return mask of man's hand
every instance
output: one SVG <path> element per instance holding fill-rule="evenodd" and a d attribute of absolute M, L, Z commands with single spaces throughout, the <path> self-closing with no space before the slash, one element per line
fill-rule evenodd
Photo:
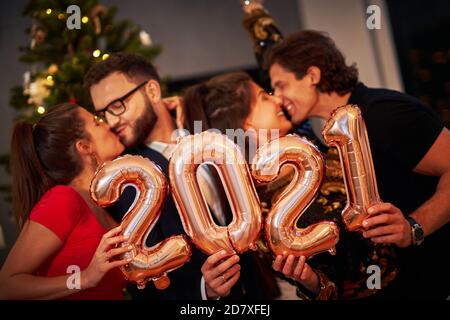
<path fill-rule="evenodd" d="M 275 271 L 282 272 L 286 276 L 291 278 L 300 283 L 310 291 L 317 294 L 320 289 L 319 283 L 319 279 L 317 275 L 313 270 L 306 262 L 306 257 L 302 256 L 296 259 L 293 255 L 284 256 L 282 255 L 278 255 L 273 263 L 273 268 Z"/>
<path fill-rule="evenodd" d="M 402 248 L 410 246 L 412 243 L 412 237 L 410 224 L 408 222 L 405 218 L 400 209 L 389 203 L 382 203 L 373 206 L 368 209 L 369 217 L 364 220 L 362 224 L 364 229 L 363 236 L 366 238 L 371 238 L 372 241 L 376 243 L 392 243 Z"/>
<path fill-rule="evenodd" d="M 231 255 L 223 250 L 208 257 L 201 269 L 206 285 L 206 293 L 209 299 L 214 298 L 227 296 L 230 292 L 231 288 L 236 284 L 240 276 L 240 266 L 238 263 L 240 257 L 235 254 Z"/>

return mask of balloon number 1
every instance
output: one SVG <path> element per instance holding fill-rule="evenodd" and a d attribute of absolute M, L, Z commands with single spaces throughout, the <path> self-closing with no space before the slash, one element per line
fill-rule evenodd
<path fill-rule="evenodd" d="M 131 262 L 121 269 L 127 280 L 135 282 L 140 290 L 144 288 L 147 281 L 152 280 L 158 289 L 166 289 L 170 283 L 167 273 L 180 267 L 189 260 L 191 253 L 190 246 L 183 235 L 173 236 L 149 248 L 145 244 L 145 240 L 159 218 L 160 211 L 168 192 L 168 186 L 164 175 L 159 168 L 151 161 L 142 157 L 127 155 L 106 163 L 98 169 L 92 182 L 90 190 L 91 196 L 96 203 L 103 207 L 111 205 L 118 200 L 124 188 L 128 185 L 134 186 L 137 191 L 136 199 L 122 220 L 122 235 L 128 236 L 128 243 L 123 243 L 124 247 L 130 243 L 134 248 L 132 252 L 124 254 L 124 258 L 132 258 Z"/>
<path fill-rule="evenodd" d="M 224 135 L 206 131 L 201 133 L 185 137 L 178 144 L 169 162 L 169 172 L 173 198 L 178 209 L 185 230 L 195 245 L 207 254 L 213 254 L 223 249 L 231 253 L 238 252 L 243 252 L 250 248 L 255 248 L 255 244 L 262 225 L 262 216 L 258 198 L 246 162 L 237 146 Z M 197 178 L 197 171 L 200 165 L 206 163 L 214 165 L 217 169 L 230 203 L 233 216 L 232 222 L 227 226 L 219 226 L 214 223 L 204 197 L 202 195 Z"/>
<path fill-rule="evenodd" d="M 338 108 L 334 111 L 323 129 L 322 134 L 327 144 L 337 147 L 342 165 L 347 196 L 347 204 L 342 213 L 343 220 L 346 226 L 349 231 L 356 231 L 360 230 L 362 222 L 368 215 L 367 210 L 370 206 L 381 202 L 378 192 L 375 173 L 365 124 L 362 118 L 360 109 L 354 105 L 347 105 Z"/>
<path fill-rule="evenodd" d="M 323 180 L 325 168 L 323 158 L 315 146 L 308 141 L 296 135 L 289 135 L 278 139 L 273 140 L 259 148 L 252 164 L 252 174 L 255 180 L 261 183 L 267 183 L 274 180 L 279 176 L 281 167 L 286 164 L 293 165 L 295 172 L 295 177 L 272 206 L 266 218 L 265 227 L 265 235 L 269 246 L 274 254 L 291 254 L 295 256 L 309 256 L 325 251 L 335 254 L 335 246 L 339 239 L 339 230 L 336 224 L 330 221 L 323 221 L 309 226 L 303 229 L 296 227 L 296 223 L 315 198 Z"/>

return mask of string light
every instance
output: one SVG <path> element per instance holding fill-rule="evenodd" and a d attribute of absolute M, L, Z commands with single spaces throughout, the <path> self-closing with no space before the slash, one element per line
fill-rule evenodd
<path fill-rule="evenodd" d="M 50 75 L 49 76 L 48 75 L 46 79 L 48 80 L 46 81 L 52 81 L 53 79 L 54 78 Z"/>
<path fill-rule="evenodd" d="M 65 17 L 66 16 L 62 13 L 61 12 L 58 16 L 58 19 L 63 20 Z"/>
<path fill-rule="evenodd" d="M 89 18 L 87 16 L 83 16 L 85 17 L 82 17 L 81 21 L 83 21 L 81 22 L 86 24 L 89 20 Z"/>
<path fill-rule="evenodd" d="M 101 52 L 99 49 L 97 49 L 93 51 L 93 57 L 98 58 L 100 56 Z"/>
<path fill-rule="evenodd" d="M 41 106 L 39 106 L 36 111 L 37 111 L 37 113 L 41 115 L 45 113 L 46 110 L 45 107 Z"/>
<path fill-rule="evenodd" d="M 47 14 L 50 15 L 52 11 L 52 9 L 48 8 L 46 11 Z"/>
<path fill-rule="evenodd" d="M 102 60 L 107 60 L 105 59 L 109 58 L 109 54 L 105 53 L 104 55 L 103 53 Z"/>

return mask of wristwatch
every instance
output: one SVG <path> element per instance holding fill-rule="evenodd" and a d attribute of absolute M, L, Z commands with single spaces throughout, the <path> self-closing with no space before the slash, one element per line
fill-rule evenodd
<path fill-rule="evenodd" d="M 411 227 L 412 239 L 412 243 L 414 246 L 418 246 L 422 244 L 424 241 L 424 232 L 422 227 L 416 220 L 411 217 L 408 217 L 406 218 L 409 223 Z"/>

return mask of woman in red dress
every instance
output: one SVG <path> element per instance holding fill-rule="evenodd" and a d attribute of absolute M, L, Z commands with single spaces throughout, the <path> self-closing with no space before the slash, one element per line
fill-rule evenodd
<path fill-rule="evenodd" d="M 34 125 L 21 121 L 16 124 L 13 130 L 11 149 L 11 161 L 13 188 L 13 211 L 21 231 L 0 272 L 0 299 L 123 299 L 126 282 L 118 267 L 127 264 L 127 259 L 120 260 L 120 254 L 130 251 L 130 247 L 117 246 L 126 240 L 120 233 L 120 228 L 104 210 L 94 204 L 90 197 L 89 191 L 90 183 L 99 164 L 117 157 L 123 152 L 124 148 L 114 133 L 98 118 L 79 106 L 71 104 L 63 104 L 53 108 Z"/>

